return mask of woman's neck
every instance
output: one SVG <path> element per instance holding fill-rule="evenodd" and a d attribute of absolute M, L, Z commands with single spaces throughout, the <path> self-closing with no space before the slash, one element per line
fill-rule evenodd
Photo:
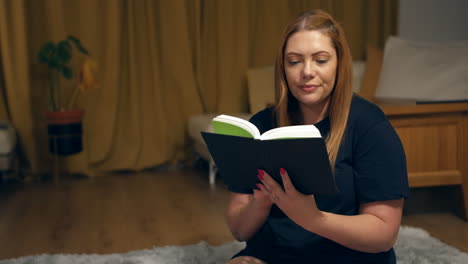
<path fill-rule="evenodd" d="M 309 106 L 311 105 L 305 105 L 301 104 L 300 109 L 302 113 L 303 124 L 306 125 L 315 124 L 323 120 L 328 114 L 330 100 L 329 98 L 322 103 L 315 105 Z"/>

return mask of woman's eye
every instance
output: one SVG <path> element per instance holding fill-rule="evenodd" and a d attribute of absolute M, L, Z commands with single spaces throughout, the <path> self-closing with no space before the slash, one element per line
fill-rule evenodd
<path fill-rule="evenodd" d="M 327 60 L 317 60 L 317 63 L 320 64 L 325 64 L 329 61 Z"/>
<path fill-rule="evenodd" d="M 291 65 L 295 65 L 299 63 L 299 61 L 289 61 L 287 62 Z"/>

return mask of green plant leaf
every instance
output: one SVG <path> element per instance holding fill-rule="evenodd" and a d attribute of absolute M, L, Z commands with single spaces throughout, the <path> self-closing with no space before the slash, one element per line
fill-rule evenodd
<path fill-rule="evenodd" d="M 44 64 L 48 63 L 51 58 L 56 52 L 57 47 L 56 46 L 55 44 L 51 42 L 46 42 L 41 48 L 38 54 L 38 61 L 40 64 Z"/>
<path fill-rule="evenodd" d="M 89 56 L 90 55 L 86 48 L 84 48 L 81 44 L 80 40 L 75 37 L 71 35 L 69 35 L 68 38 L 68 40 L 72 41 L 80 52 L 84 54 Z"/>
<path fill-rule="evenodd" d="M 73 74 L 71 68 L 70 68 L 67 66 L 63 66 L 62 69 L 62 73 L 65 78 L 69 80 L 73 78 Z"/>
<path fill-rule="evenodd" d="M 51 56 L 48 60 L 48 67 L 52 69 L 56 69 L 58 70 L 61 66 L 61 62 L 59 58 L 55 55 L 53 56 Z"/>
<path fill-rule="evenodd" d="M 72 56 L 72 47 L 70 43 L 68 41 L 64 40 L 64 41 L 59 42 L 57 46 L 57 56 L 59 61 L 61 65 L 63 65 L 67 64 L 70 60 Z"/>

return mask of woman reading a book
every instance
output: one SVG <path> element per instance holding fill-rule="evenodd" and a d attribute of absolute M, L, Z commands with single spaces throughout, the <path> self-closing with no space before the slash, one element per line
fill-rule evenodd
<path fill-rule="evenodd" d="M 352 94 L 352 59 L 342 27 L 328 13 L 318 10 L 301 14 L 286 28 L 276 62 L 275 77 L 277 94 L 275 107 L 266 109 L 254 115 L 250 121 L 258 127 L 262 133 L 275 127 L 294 125 L 314 124 L 325 138 L 330 161 L 339 192 L 334 195 L 302 195 L 292 184 L 286 170 L 281 168 L 282 186 L 272 179 L 268 173 L 262 170 L 258 171 L 259 182 L 254 190 L 228 186 L 232 194 L 226 214 L 228 226 L 236 239 L 247 242 L 246 248 L 234 256 L 230 263 L 397 263 L 393 247 L 396 240 L 401 220 L 404 199 L 409 195 L 405 157 L 401 142 L 382 111 L 375 105 Z"/>

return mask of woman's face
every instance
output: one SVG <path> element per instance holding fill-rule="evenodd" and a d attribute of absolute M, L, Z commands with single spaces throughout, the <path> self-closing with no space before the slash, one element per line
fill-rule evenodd
<path fill-rule="evenodd" d="M 292 94 L 298 100 L 300 107 L 327 107 L 330 96 L 335 84 L 337 65 L 337 55 L 331 39 L 329 36 L 317 30 L 298 31 L 289 37 L 286 45 L 284 57 L 284 64 L 288 87 Z"/>

